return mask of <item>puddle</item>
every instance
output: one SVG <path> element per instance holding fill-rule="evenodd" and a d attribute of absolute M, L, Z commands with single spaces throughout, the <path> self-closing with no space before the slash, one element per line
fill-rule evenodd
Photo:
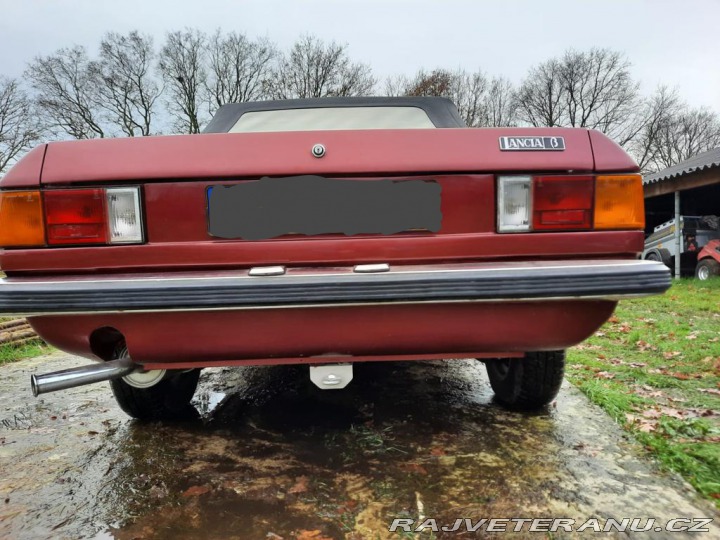
<path fill-rule="evenodd" d="M 30 372 L 44 362 L 36 359 L 2 367 L 6 389 L 0 397 L 0 496 L 10 498 L 0 509 L 0 538 L 206 538 L 278 539 L 313 538 L 374 539 L 403 538 L 387 529 L 394 518 L 432 517 L 442 524 L 451 524 L 458 518 L 562 517 L 576 519 L 653 517 L 664 520 L 676 517 L 717 517 L 716 511 L 676 477 L 660 474 L 610 420 L 567 385 L 552 408 L 532 416 L 509 412 L 495 405 L 481 363 L 471 360 L 435 362 L 357 364 L 353 383 L 343 391 L 321 391 L 310 384 L 305 366 L 206 370 L 193 404 L 199 413 L 195 420 L 172 424 L 128 421 L 115 407 L 106 384 L 76 389 L 35 400 L 26 387 Z M 83 361 L 58 355 L 43 370 L 60 369 Z M 480 533 L 440 533 L 433 538 L 473 537 Z M 679 538 L 678 533 L 652 533 L 654 538 Z M 555 533 L 552 538 L 573 537 L 568 533 Z M 426 534 L 404 537 L 431 538 Z"/>

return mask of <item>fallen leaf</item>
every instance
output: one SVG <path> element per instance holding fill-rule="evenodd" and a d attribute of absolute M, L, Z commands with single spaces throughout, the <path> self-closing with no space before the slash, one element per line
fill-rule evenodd
<path fill-rule="evenodd" d="M 601 372 L 597 372 L 595 376 L 598 378 L 607 379 L 613 379 L 615 376 L 615 374 L 605 371 L 599 371 Z"/>
<path fill-rule="evenodd" d="M 677 409 L 673 409 L 668 407 L 661 407 L 659 412 L 663 415 L 678 419 L 682 419 L 687 415 L 682 411 Z"/>
<path fill-rule="evenodd" d="M 295 478 L 296 482 L 288 491 L 288 493 L 293 494 L 304 493 L 308 491 L 308 482 L 309 480 L 307 476 L 302 476 Z"/>
<path fill-rule="evenodd" d="M 423 466 L 416 463 L 405 463 L 400 466 L 400 468 L 407 471 L 407 472 L 418 473 L 423 475 L 427 475 L 428 473 L 426 469 Z"/>
<path fill-rule="evenodd" d="M 208 486 L 192 486 L 186 490 L 182 495 L 185 497 L 189 497 L 202 495 L 209 492 L 212 489 Z"/>
<path fill-rule="evenodd" d="M 617 317 L 613 315 L 608 320 L 608 322 L 615 324 L 620 322 L 620 321 Z"/>
<path fill-rule="evenodd" d="M 698 390 L 701 392 L 720 396 L 720 389 L 710 388 L 702 388 Z"/>
<path fill-rule="evenodd" d="M 429 453 L 433 456 L 443 456 L 446 454 L 445 450 L 441 447 L 433 447 Z"/>
<path fill-rule="evenodd" d="M 655 431 L 657 428 L 657 423 L 655 422 L 643 422 L 638 426 L 638 430 L 642 432 L 649 433 Z"/>
<path fill-rule="evenodd" d="M 649 350 L 653 350 L 654 352 L 658 348 L 642 340 L 638 340 L 635 344 L 641 352 L 644 352 Z"/>

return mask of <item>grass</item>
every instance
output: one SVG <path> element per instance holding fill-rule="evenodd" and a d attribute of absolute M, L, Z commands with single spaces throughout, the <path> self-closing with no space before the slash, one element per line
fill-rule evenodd
<path fill-rule="evenodd" d="M 621 302 L 612 318 L 586 342 L 570 350 L 567 375 L 570 380 L 645 446 L 664 468 L 679 473 L 705 497 L 713 500 L 720 508 L 720 278 L 703 283 L 692 280 L 677 281 L 665 295 Z"/>
<path fill-rule="evenodd" d="M 0 345 L 0 365 L 6 364 L 24 359 L 29 358 L 50 352 L 51 348 L 39 338 L 36 339 L 20 345 L 7 344 Z M 0 323 L 12 320 L 15 318 L 4 318 L 0 317 Z"/>
<path fill-rule="evenodd" d="M 52 349 L 39 338 L 39 339 L 19 345 L 6 344 L 8 345 L 0 345 L 0 365 L 6 364 L 21 360 L 49 353 Z"/>

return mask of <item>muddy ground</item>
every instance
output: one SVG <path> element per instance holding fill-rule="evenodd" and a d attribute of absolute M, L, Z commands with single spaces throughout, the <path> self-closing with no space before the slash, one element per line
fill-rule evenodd
<path fill-rule="evenodd" d="M 509 413 L 494 404 L 483 366 L 473 359 L 436 362 L 359 364 L 355 369 L 355 379 L 345 391 L 319 391 L 309 384 L 306 366 L 205 370 L 194 402 L 198 418 L 175 424 L 143 423 L 130 420 L 116 407 L 106 383 L 33 398 L 29 388 L 29 374 L 82 365 L 87 361 L 59 353 L 0 367 L 0 538 L 236 539 L 348 539 L 493 537 L 487 533 L 390 534 L 387 529 L 393 518 L 436 518 L 439 524 L 452 524 L 456 518 L 563 517 L 585 521 L 590 518 L 656 518 L 661 525 L 671 518 L 714 517 L 711 532 L 687 537 L 720 538 L 717 511 L 675 476 L 663 474 L 615 424 L 574 389 L 566 385 L 554 405 L 540 414 Z M 497 537 L 568 538 L 574 533 L 525 533 Z M 634 537 L 679 538 L 679 533 L 653 532 Z"/>

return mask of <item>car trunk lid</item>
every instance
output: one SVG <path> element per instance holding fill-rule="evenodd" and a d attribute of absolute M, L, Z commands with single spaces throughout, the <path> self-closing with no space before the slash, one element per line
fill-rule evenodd
<path fill-rule="evenodd" d="M 48 145 L 42 173 L 42 184 L 115 183 L 132 183 L 168 180 L 259 178 L 265 176 L 319 175 L 323 176 L 388 175 L 449 172 L 582 172 L 594 170 L 594 159 L 588 131 L 557 128 L 539 129 L 525 128 L 386 130 L 208 134 L 53 142 Z M 565 150 L 560 151 L 503 151 L 500 147 L 500 138 L 507 135 L 563 138 Z M 311 149 L 319 143 L 326 147 L 323 157 L 315 157 Z"/>

